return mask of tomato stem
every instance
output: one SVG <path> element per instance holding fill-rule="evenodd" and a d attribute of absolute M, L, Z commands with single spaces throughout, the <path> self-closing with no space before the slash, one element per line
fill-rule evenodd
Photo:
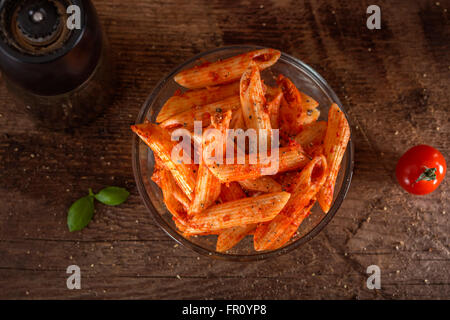
<path fill-rule="evenodd" d="M 415 182 L 422 181 L 429 181 L 436 180 L 436 173 L 437 169 L 435 168 L 429 168 L 425 167 L 425 169 L 418 178 Z"/>

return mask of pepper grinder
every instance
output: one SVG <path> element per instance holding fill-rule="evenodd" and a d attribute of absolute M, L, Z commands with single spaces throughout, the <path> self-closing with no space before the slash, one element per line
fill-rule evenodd
<path fill-rule="evenodd" d="M 108 52 L 108 45 L 106 36 L 102 30 L 96 11 L 90 0 L 0 0 L 0 67 L 8 89 L 15 96 L 18 107 L 23 107 L 45 126 L 55 129 L 62 129 L 77 126 L 92 120 L 110 103 L 113 95 L 113 78 L 112 65 Z M 76 19 L 68 6 L 78 6 L 79 24 L 69 28 L 68 19 Z"/>

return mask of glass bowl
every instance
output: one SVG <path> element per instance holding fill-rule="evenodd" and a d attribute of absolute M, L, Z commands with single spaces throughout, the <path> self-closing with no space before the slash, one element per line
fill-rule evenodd
<path fill-rule="evenodd" d="M 295 236 L 283 247 L 275 250 L 259 252 L 254 251 L 252 237 L 248 236 L 226 253 L 216 252 L 215 247 L 217 236 L 198 236 L 188 239 L 183 237 L 177 230 L 169 213 L 164 204 L 161 189 L 151 180 L 154 164 L 154 158 L 151 150 L 138 136 L 134 134 L 132 149 L 133 170 L 138 190 L 147 208 L 159 226 L 171 237 L 179 243 L 201 254 L 215 258 L 234 261 L 251 261 L 260 260 L 285 254 L 299 247 L 317 235 L 331 220 L 341 205 L 350 186 L 353 169 L 353 158 L 354 148 L 351 136 L 342 162 L 335 188 L 333 204 L 329 212 L 325 215 L 321 210 L 317 203 L 308 217 L 301 225 Z M 321 76 L 309 66 L 292 56 L 282 53 L 280 58 L 276 64 L 268 69 L 262 71 L 262 77 L 267 85 L 274 85 L 276 76 L 281 73 L 291 79 L 299 89 L 319 102 L 320 120 L 326 120 L 330 105 L 334 102 L 340 105 L 348 120 L 347 114 L 335 93 Z M 223 59 L 249 51 L 263 48 L 258 46 L 241 45 L 223 47 L 200 53 L 174 69 L 163 79 L 156 86 L 145 102 L 136 119 L 136 123 L 143 123 L 146 119 L 151 122 L 155 122 L 156 116 L 167 99 L 171 97 L 177 89 L 185 90 L 174 81 L 173 77 L 181 70 L 192 67 L 206 60 L 212 62 L 219 59 Z"/>

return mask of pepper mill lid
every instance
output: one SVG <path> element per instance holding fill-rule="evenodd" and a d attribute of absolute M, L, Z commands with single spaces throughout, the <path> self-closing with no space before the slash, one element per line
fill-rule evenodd
<path fill-rule="evenodd" d="M 66 93 L 76 88 L 88 79 L 94 70 L 100 57 L 102 46 L 102 35 L 97 15 L 90 0 L 5 0 L 0 2 L 0 68 L 7 78 L 24 89 L 38 95 L 54 95 Z M 72 13 L 66 9 L 73 4 L 80 9 L 80 28 L 69 28 L 66 24 Z"/>

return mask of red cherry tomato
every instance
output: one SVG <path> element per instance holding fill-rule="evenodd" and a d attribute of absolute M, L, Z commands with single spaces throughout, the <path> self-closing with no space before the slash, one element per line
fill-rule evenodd
<path fill-rule="evenodd" d="M 399 183 L 407 192 L 418 195 L 422 195 L 430 193 L 436 189 L 443 179 L 446 173 L 446 162 L 442 154 L 433 147 L 425 145 L 418 145 L 408 150 L 399 160 L 396 169 L 396 176 Z"/>

